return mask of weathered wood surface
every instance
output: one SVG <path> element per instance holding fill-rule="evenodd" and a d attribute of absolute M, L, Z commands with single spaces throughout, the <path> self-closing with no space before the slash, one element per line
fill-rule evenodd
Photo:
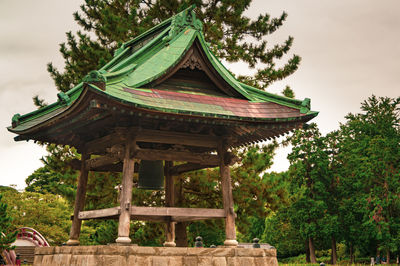
<path fill-rule="evenodd" d="M 218 148 L 218 154 L 220 158 L 220 170 L 223 201 L 225 216 L 225 226 L 226 238 L 225 245 L 237 245 L 236 239 L 235 220 L 235 215 L 233 207 L 234 206 L 231 181 L 230 172 L 229 166 L 226 163 L 224 158 L 227 151 L 227 147 L 226 143 L 222 140 Z"/>
<path fill-rule="evenodd" d="M 124 129 L 122 128 L 106 136 L 93 140 L 89 142 L 85 145 L 85 149 L 91 154 L 104 153 L 106 149 L 112 147 L 113 145 L 125 143 L 123 142 L 126 141 L 126 136 L 130 134 L 134 134 L 137 142 L 146 142 L 155 143 L 174 144 L 201 147 L 216 148 L 218 144 L 218 140 L 217 137 L 211 135 L 207 135 L 166 131 L 147 129 L 143 129 L 136 127 Z"/>
<path fill-rule="evenodd" d="M 219 166 L 219 164 L 209 164 L 191 163 L 187 163 L 183 164 L 177 165 L 171 167 L 169 171 L 171 175 L 179 175 L 183 173 L 198 170 L 208 168 L 213 168 Z"/>
<path fill-rule="evenodd" d="M 154 220 L 167 221 L 171 217 L 171 221 L 194 220 L 221 218 L 225 218 L 225 213 L 224 209 L 189 208 L 166 207 L 152 207 L 130 206 L 130 214 L 133 220 Z M 113 218 L 117 217 L 121 212 L 121 207 L 112 207 L 114 208 L 101 209 L 99 210 L 81 211 L 78 216 L 80 220 L 96 219 Z"/>
<path fill-rule="evenodd" d="M 104 166 L 113 164 L 120 161 L 120 158 L 113 154 L 109 154 L 103 156 L 87 160 L 86 164 L 86 168 L 87 170 L 99 168 Z"/>
<path fill-rule="evenodd" d="M 173 162 L 169 161 L 165 161 L 164 169 L 165 181 L 165 187 L 166 207 L 172 207 L 174 206 L 175 198 L 174 200 L 175 193 L 174 180 L 170 170 L 173 165 Z M 167 221 L 165 227 L 165 232 L 166 240 L 164 244 L 162 245 L 167 246 L 176 246 L 175 241 L 175 222 L 171 221 Z"/>
<path fill-rule="evenodd" d="M 117 218 L 120 213 L 121 208 L 118 206 L 119 207 L 114 207 L 110 208 L 95 210 L 83 211 L 79 212 L 79 214 L 78 216 L 80 220 L 97 219 L 108 218 Z"/>
<path fill-rule="evenodd" d="M 74 216 L 71 227 L 69 240 L 67 242 L 68 245 L 79 245 L 79 237 L 81 229 L 81 221 L 78 217 L 79 212 L 83 210 L 85 202 L 85 198 L 88 178 L 88 171 L 86 167 L 87 160 L 91 157 L 87 153 L 83 153 L 82 158 L 80 170 L 80 174 L 78 179 L 78 183 L 74 207 Z"/>
<path fill-rule="evenodd" d="M 130 214 L 129 212 L 131 204 L 132 198 L 133 178 L 135 161 L 131 155 L 131 150 L 134 150 L 136 145 L 135 140 L 128 137 L 126 141 L 123 165 L 122 191 L 120 205 L 120 212 L 118 230 L 118 237 L 116 240 L 117 243 L 128 244 L 132 241 L 129 237 L 130 225 Z"/>
<path fill-rule="evenodd" d="M 91 167 L 93 168 L 88 169 L 89 171 L 104 172 L 122 172 L 123 168 L 123 163 L 121 162 L 117 162 L 119 163 L 114 163 L 106 165 L 97 166 L 96 168 Z M 70 161 L 70 165 L 72 169 L 77 170 L 81 169 L 80 168 L 81 161 L 77 159 L 74 159 Z M 138 171 L 139 163 L 135 163 L 135 168 L 134 170 L 136 174 Z"/>
<path fill-rule="evenodd" d="M 189 208 L 167 207 L 146 207 L 132 206 L 131 211 L 131 215 L 150 216 L 178 216 L 185 217 L 208 218 L 225 218 L 225 211 L 222 209 L 218 209 L 196 208 Z"/>

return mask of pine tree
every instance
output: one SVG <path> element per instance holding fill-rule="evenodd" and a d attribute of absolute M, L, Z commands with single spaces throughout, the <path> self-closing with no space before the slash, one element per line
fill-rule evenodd
<path fill-rule="evenodd" d="M 211 44 L 211 49 L 216 56 L 229 62 L 243 61 L 251 68 L 258 67 L 255 76 L 238 76 L 241 80 L 263 89 L 275 81 L 281 80 L 295 72 L 299 65 L 301 58 L 295 54 L 281 67 L 277 67 L 275 61 L 280 59 L 288 53 L 293 43 L 293 37 L 289 37 L 283 44 L 278 44 L 269 48 L 265 37 L 275 32 L 283 23 L 287 17 L 285 11 L 279 18 L 272 18 L 267 14 L 261 14 L 254 22 L 243 14 L 250 6 L 251 0 L 230 1 L 226 0 L 192 0 L 186 1 L 170 0 L 86 0 L 80 11 L 74 13 L 74 18 L 83 29 L 75 34 L 67 32 L 67 42 L 60 45 L 60 51 L 65 61 L 64 71 L 59 70 L 49 63 L 48 70 L 58 90 L 65 92 L 78 84 L 89 71 L 100 68 L 111 58 L 114 50 L 118 48 L 120 44 L 129 40 L 182 10 L 192 4 L 196 4 L 197 17 L 204 22 L 203 30 L 207 41 Z M 39 107 L 45 103 L 35 96 L 34 101 Z"/>

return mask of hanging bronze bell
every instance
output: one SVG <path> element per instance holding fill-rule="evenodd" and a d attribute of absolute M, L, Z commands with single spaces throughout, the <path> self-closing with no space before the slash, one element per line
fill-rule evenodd
<path fill-rule="evenodd" d="M 163 161 L 159 160 L 141 160 L 139 168 L 138 189 L 155 190 L 160 190 L 164 189 L 164 172 Z"/>

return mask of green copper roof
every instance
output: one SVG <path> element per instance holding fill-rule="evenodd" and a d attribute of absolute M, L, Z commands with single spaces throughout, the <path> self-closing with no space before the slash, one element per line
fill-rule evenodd
<path fill-rule="evenodd" d="M 12 120 L 12 126 L 9 130 L 16 133 L 23 132 L 51 119 L 73 107 L 84 90 L 90 90 L 119 102 L 130 104 L 134 107 L 168 113 L 178 113 L 209 117 L 229 119 L 269 121 L 291 121 L 296 118 L 307 116 L 308 120 L 317 115 L 317 112 L 310 111 L 310 100 L 306 99 L 302 101 L 288 98 L 265 92 L 252 87 L 238 81 L 234 77 L 211 52 L 204 38 L 202 31 L 202 24 L 196 17 L 192 6 L 149 30 L 129 42 L 123 44 L 115 53 L 113 59 L 100 69 L 91 72 L 83 78 L 82 82 L 68 92 L 58 94 L 58 101 L 48 106 L 24 115 L 15 115 Z M 201 88 L 194 88 L 181 83 L 174 92 L 167 93 L 159 88 L 155 89 L 153 82 L 161 79 L 175 68 L 183 59 L 196 41 L 205 58 L 222 80 L 227 84 L 237 97 L 216 95 L 207 95 L 207 90 L 201 93 Z"/>

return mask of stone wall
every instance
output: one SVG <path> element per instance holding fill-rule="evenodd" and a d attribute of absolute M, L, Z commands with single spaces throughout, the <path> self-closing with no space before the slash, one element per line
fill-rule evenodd
<path fill-rule="evenodd" d="M 142 266 L 227 266 L 278 265 L 276 257 L 276 249 L 270 249 L 227 248 L 189 248 L 167 247 L 152 247 L 122 246 L 111 245 L 107 246 L 82 246 L 42 247 L 36 248 L 35 253 L 34 266 L 57 266 L 61 265 L 98 266 L 110 266 L 112 265 L 119 266 L 133 265 Z"/>

